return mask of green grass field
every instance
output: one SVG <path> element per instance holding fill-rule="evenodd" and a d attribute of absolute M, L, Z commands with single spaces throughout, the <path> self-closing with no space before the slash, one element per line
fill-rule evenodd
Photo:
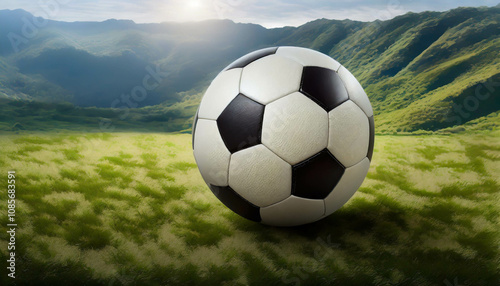
<path fill-rule="evenodd" d="M 17 264 L 16 283 L 23 285 L 332 285 L 500 285 L 500 143 L 500 131 L 472 135 L 378 136 L 370 172 L 359 191 L 343 208 L 322 221 L 296 228 L 273 228 L 245 220 L 222 205 L 205 185 L 197 169 L 191 150 L 191 136 L 187 134 L 95 133 L 82 133 L 0 135 L 0 187 L 6 191 L 8 170 L 17 170 Z M 7 210 L 6 193 L 2 190 L 0 237 L 0 260 L 7 260 L 7 241 L 5 217 Z M 1 285 L 7 285 L 10 281 L 2 267 Z"/>

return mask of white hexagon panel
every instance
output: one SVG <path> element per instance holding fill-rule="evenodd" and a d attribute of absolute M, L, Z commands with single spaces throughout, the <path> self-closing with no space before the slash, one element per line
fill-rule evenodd
<path fill-rule="evenodd" d="M 369 119 L 361 109 L 353 102 L 349 100 L 329 112 L 329 130 L 328 149 L 346 168 L 354 165 L 362 160 L 367 156 L 370 140 L 370 132 Z"/>
<path fill-rule="evenodd" d="M 239 151 L 231 155 L 229 171 L 229 185 L 234 191 L 254 205 L 261 207 L 267 206 L 281 201 L 290 196 L 291 194 L 292 170 L 291 165 L 286 162 L 263 145 L 261 144 Z"/>
<path fill-rule="evenodd" d="M 348 91 L 349 99 L 356 103 L 365 113 L 367 117 L 373 116 L 373 112 L 372 107 L 368 98 L 364 90 L 361 85 L 353 75 L 342 65 L 338 70 L 338 74 L 347 90 Z"/>
<path fill-rule="evenodd" d="M 326 55 L 317 51 L 305 48 L 284 46 L 278 48 L 275 55 L 286 57 L 296 61 L 304 66 L 312 66 L 321 67 L 332 70 L 337 71 L 341 65 L 337 61 Z"/>
<path fill-rule="evenodd" d="M 196 131 L 194 135 L 194 155 L 199 169 L 206 183 L 219 186 L 227 185 L 228 177 L 229 162 L 231 154 L 225 145 L 219 133 L 216 122 L 212 120 L 202 119 L 198 119 Z"/>
<path fill-rule="evenodd" d="M 260 213 L 263 223 L 274 226 L 291 226 L 308 223 L 320 219 L 324 214 L 325 209 L 323 200 L 318 200 L 302 198 L 294 196 L 290 196 L 284 200 L 277 203 L 260 209 Z"/>
<path fill-rule="evenodd" d="M 239 94 L 239 85 L 242 69 L 232 69 L 227 71 L 222 71 L 212 82 L 206 91 L 201 101 L 198 113 L 198 118 L 209 119 L 216 120 L 229 103 Z"/>
<path fill-rule="evenodd" d="M 272 151 L 292 165 L 298 163 L 319 152 L 327 146 L 328 136 L 328 116 L 325 110 L 313 101 L 300 92 L 295 92 L 271 103 L 266 106 L 263 120 L 262 143 Z"/>
<path fill-rule="evenodd" d="M 299 90 L 303 66 L 295 61 L 287 58 L 276 55 L 270 55 L 251 63 L 243 69 L 240 88 L 241 93 L 262 104 L 266 104 L 286 95 Z M 260 84 L 255 84 L 257 82 Z"/>

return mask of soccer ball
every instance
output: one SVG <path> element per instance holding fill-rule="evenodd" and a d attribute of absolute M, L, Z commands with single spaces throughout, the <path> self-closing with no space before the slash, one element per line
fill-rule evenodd
<path fill-rule="evenodd" d="M 353 195 L 362 183 L 368 171 L 373 152 L 374 136 L 374 124 L 372 107 L 366 93 L 355 78 L 346 68 L 330 57 L 310 49 L 295 47 L 272 47 L 252 52 L 236 60 L 219 73 L 208 88 L 202 99 L 193 124 L 193 151 L 200 173 L 211 190 L 220 201 L 237 214 L 250 220 L 276 226 L 294 226 L 314 222 L 331 214 L 345 204 Z"/>

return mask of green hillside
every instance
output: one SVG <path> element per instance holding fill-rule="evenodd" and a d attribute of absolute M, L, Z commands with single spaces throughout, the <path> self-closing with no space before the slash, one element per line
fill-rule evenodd
<path fill-rule="evenodd" d="M 409 13 L 384 22 L 361 23 L 350 21 L 340 21 L 318 20 L 300 27 L 290 36 L 277 44 L 303 45 L 328 54 L 336 59 L 352 71 L 365 88 L 375 110 L 378 132 L 428 130 L 437 130 L 457 125 L 497 112 L 500 108 L 500 60 L 498 51 L 500 50 L 500 8 L 459 8 L 443 13 L 433 12 Z M 479 106 L 472 112 L 465 110 L 470 115 L 462 116 L 454 110 L 453 104 L 464 105 L 464 100 L 468 106 L 477 101 Z M 465 99 L 470 96 L 476 97 L 476 89 L 481 89 L 480 94 L 489 93 L 484 99 Z"/>
<path fill-rule="evenodd" d="M 8 35 L 13 33 L 22 37 L 23 17 L 33 17 L 23 10 L 4 10 L 0 12 L 0 96 L 9 99 L 73 103 L 79 111 L 89 107 L 108 108 L 101 110 L 81 111 L 85 114 L 97 114 L 98 118 L 82 119 L 91 122 L 116 116 L 120 110 L 109 117 L 111 106 L 120 108 L 155 106 L 144 109 L 132 109 L 131 113 L 146 113 L 154 109 L 157 114 L 144 121 L 137 121 L 137 116 L 126 116 L 122 125 L 143 126 L 147 130 L 161 130 L 161 122 L 174 121 L 165 130 L 184 130 L 190 121 L 203 92 L 213 77 L 226 65 L 243 54 L 265 46 L 292 45 L 313 48 L 331 56 L 351 70 L 365 88 L 374 108 L 378 132 L 384 133 L 445 130 L 456 132 L 464 129 L 481 130 L 498 128 L 498 112 L 500 108 L 500 23 L 500 7 L 459 8 L 445 12 L 408 13 L 387 21 L 362 22 L 319 19 L 296 28 L 291 27 L 267 29 L 257 25 L 215 20 L 193 23 L 136 24 L 131 21 L 116 20 L 70 23 L 51 21 L 46 26 L 39 29 L 34 38 L 12 46 Z M 157 87 L 149 91 L 146 98 L 129 106 L 124 104 L 122 98 L 131 92 L 151 70 L 159 71 L 161 78 Z M 38 121 L 32 114 L 12 110 L 12 105 L 1 105 L 0 109 L 14 112 L 15 118 L 5 119 L 0 130 L 11 130 L 15 122 L 37 129 L 29 122 Z M 80 125 L 59 124 L 56 115 L 54 125 L 45 128 L 79 129 Z"/>

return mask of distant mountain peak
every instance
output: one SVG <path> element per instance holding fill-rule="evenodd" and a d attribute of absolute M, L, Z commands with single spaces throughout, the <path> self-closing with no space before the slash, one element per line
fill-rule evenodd
<path fill-rule="evenodd" d="M 12 9 L 14 10 L 8 9 L 2 9 L 4 10 L 0 10 L 0 15 L 8 15 L 12 17 L 12 16 L 19 17 L 25 16 L 29 17 L 33 17 L 33 14 L 23 9 Z"/>
<path fill-rule="evenodd" d="M 132 24 L 136 24 L 135 21 L 126 19 L 117 19 L 111 18 L 113 19 L 108 19 L 101 22 L 104 23 L 123 23 Z"/>

